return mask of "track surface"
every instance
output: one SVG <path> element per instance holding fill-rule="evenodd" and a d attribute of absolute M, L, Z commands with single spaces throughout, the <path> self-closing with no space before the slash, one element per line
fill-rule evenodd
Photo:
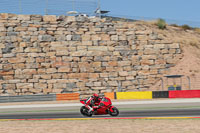
<path fill-rule="evenodd" d="M 148 110 L 134 111 L 128 110 L 130 111 L 120 111 L 120 113 L 118 117 L 176 117 L 174 116 L 179 117 L 196 116 L 200 116 L 200 109 L 169 109 L 165 110 L 161 109 L 156 109 L 158 110 Z M 0 119 L 33 119 L 50 118 L 85 118 L 77 111 L 75 112 L 54 112 L 48 113 L 50 112 L 44 113 L 37 113 L 19 114 L 2 114 L 0 115 Z M 99 118 L 112 117 L 108 115 L 103 115 L 95 116 L 96 115 L 92 116 L 95 118 Z"/>
<path fill-rule="evenodd" d="M 200 117 L 200 100 L 199 98 L 197 99 L 175 99 L 159 100 L 137 101 L 130 101 L 116 102 L 112 102 L 114 103 L 112 104 L 118 108 L 120 112 L 119 116 L 115 118 L 146 117 Z M 9 104 L 11 105 L 0 104 L 0 118 L 1 120 L 6 119 L 38 119 L 59 118 L 85 118 L 87 117 L 82 116 L 79 111 L 82 105 L 79 103 L 54 104 L 38 104 L 32 103 L 24 104 L 24 105 L 20 103 L 19 105 L 17 104 Z M 114 118 L 108 115 L 102 115 L 96 116 L 94 114 L 92 118 Z"/>

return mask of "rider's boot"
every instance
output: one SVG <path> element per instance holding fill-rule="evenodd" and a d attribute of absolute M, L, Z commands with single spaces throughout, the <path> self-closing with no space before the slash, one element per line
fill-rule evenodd
<path fill-rule="evenodd" d="M 92 114 L 94 110 L 92 107 L 88 110 L 88 114 Z"/>

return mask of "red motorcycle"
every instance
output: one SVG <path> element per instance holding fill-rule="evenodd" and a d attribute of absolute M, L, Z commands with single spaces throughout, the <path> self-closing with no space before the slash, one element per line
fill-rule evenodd
<path fill-rule="evenodd" d="M 94 111 L 95 112 L 89 113 L 88 111 L 90 110 L 84 106 L 83 105 L 80 109 L 81 114 L 84 116 L 91 117 L 93 115 L 101 115 L 110 114 L 112 116 L 118 116 L 119 112 L 119 111 L 116 107 L 112 106 L 112 103 L 110 99 L 106 97 L 103 97 L 99 104 L 100 105 L 98 109 L 97 107 Z M 79 101 L 81 102 L 81 103 L 85 105 L 86 104 L 86 100 L 88 99 L 83 99 Z"/>

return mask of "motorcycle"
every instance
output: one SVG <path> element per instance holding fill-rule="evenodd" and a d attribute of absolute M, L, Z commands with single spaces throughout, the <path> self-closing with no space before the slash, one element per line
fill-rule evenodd
<path fill-rule="evenodd" d="M 104 115 L 108 114 L 112 116 L 118 116 L 119 112 L 119 111 L 116 107 L 112 106 L 112 103 L 110 99 L 106 97 L 103 97 L 99 104 L 100 105 L 98 109 L 97 107 L 94 111 L 95 112 L 89 113 L 88 111 L 90 110 L 84 106 L 83 105 L 80 109 L 80 113 L 84 116 L 91 117 L 93 115 Z M 80 100 L 81 103 L 85 105 L 87 100 L 88 99 L 84 99 Z"/>

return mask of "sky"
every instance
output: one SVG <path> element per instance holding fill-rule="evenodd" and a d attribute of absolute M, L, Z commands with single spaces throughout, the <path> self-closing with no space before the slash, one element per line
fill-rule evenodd
<path fill-rule="evenodd" d="M 84 12 L 90 12 L 96 9 L 97 5 L 98 5 L 98 1 L 100 1 L 101 9 L 110 11 L 109 15 L 127 18 L 140 19 L 145 19 L 145 20 L 161 18 L 171 23 L 186 24 L 193 26 L 197 26 L 200 27 L 200 9 L 199 4 L 200 6 L 200 0 L 5 0 L 0 0 L 0 13 L 3 12 L 13 13 L 20 14 L 40 14 L 44 15 L 46 7 L 48 10 L 48 14 L 53 14 L 57 15 L 62 14 L 66 14 L 66 10 L 80 9 Z"/>
<path fill-rule="evenodd" d="M 176 22 L 181 23 L 181 22 L 186 23 L 193 25 L 199 25 L 200 27 L 200 0 L 101 0 L 101 7 L 103 10 L 107 10 L 111 11 L 110 14 L 119 15 L 123 16 L 123 15 L 135 17 L 143 17 L 148 19 L 155 18 L 162 18 L 167 20 Z"/>
<path fill-rule="evenodd" d="M 101 0 L 101 4 L 102 8 L 106 10 L 110 10 L 113 14 L 120 14 L 124 15 L 126 14 L 132 16 L 139 16 L 154 17 L 158 17 L 175 19 L 200 21 L 200 14 L 199 16 L 200 10 L 200 0 Z"/>

